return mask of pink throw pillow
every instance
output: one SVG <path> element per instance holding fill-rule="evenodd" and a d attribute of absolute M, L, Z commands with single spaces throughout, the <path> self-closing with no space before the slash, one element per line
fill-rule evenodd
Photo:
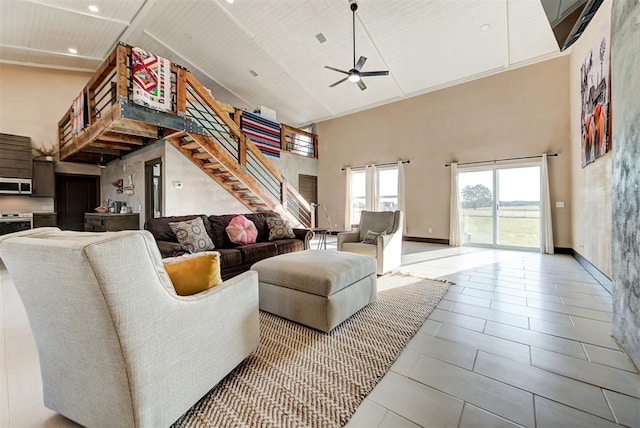
<path fill-rule="evenodd" d="M 244 245 L 255 243 L 258 233 L 255 224 L 242 215 L 239 215 L 234 217 L 226 228 L 226 231 L 231 241 L 237 244 Z"/>

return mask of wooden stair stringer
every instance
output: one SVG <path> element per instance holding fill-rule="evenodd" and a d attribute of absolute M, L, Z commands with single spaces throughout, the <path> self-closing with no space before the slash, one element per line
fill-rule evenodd
<path fill-rule="evenodd" d="M 216 182 L 222 186 L 247 208 L 253 212 L 269 209 L 278 212 L 281 216 L 294 224 L 298 224 L 298 220 L 283 208 L 282 204 L 269 193 L 252 175 L 245 171 L 234 157 L 212 137 L 190 132 L 181 132 L 164 137 L 194 164 Z M 237 188 L 238 184 L 245 188 Z M 213 163 L 208 159 L 214 159 Z M 202 155 L 207 152 L 208 156 Z"/>

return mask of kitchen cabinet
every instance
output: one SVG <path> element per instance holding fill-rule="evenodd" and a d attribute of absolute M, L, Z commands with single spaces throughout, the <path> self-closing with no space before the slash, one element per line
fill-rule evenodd
<path fill-rule="evenodd" d="M 30 137 L 25 137 L 7 134 L 0 134 L 0 177 L 21 178 L 32 178 L 32 160 L 31 141 Z"/>
<path fill-rule="evenodd" d="M 33 213 L 33 228 L 40 227 L 57 227 L 57 213 Z"/>
<path fill-rule="evenodd" d="M 120 214 L 112 213 L 85 213 L 84 222 L 84 230 L 92 232 L 121 231 L 119 230 L 135 230 L 139 229 L 139 214 L 137 213 Z"/>
<path fill-rule="evenodd" d="M 33 183 L 32 196 L 37 197 L 55 197 L 55 179 L 54 164 L 52 161 L 38 160 L 33 160 Z"/>

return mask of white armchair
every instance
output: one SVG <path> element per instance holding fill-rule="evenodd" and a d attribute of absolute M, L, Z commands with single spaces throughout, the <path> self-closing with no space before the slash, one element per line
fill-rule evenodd
<path fill-rule="evenodd" d="M 381 275 L 399 267 L 401 264 L 402 244 L 403 214 L 400 210 L 395 212 L 387 211 L 381 212 L 363 211 L 361 213 L 359 228 L 355 231 L 338 233 L 337 238 L 337 245 L 338 251 L 345 251 L 364 255 L 368 255 L 377 259 L 377 274 Z M 381 233 L 381 235 L 377 236 L 375 244 L 364 243 L 363 241 L 368 230 L 377 233 Z"/>
<path fill-rule="evenodd" d="M 101 233 L 63 232 L 56 228 L 41 228 L 0 237 L 0 256 L 13 280 L 26 309 L 39 352 L 45 406 L 85 426 L 161 427 L 172 424 L 253 351 L 259 342 L 257 273 L 249 271 L 200 293 L 186 297 L 177 295 L 164 267 L 154 237 L 148 231 L 130 231 Z"/>

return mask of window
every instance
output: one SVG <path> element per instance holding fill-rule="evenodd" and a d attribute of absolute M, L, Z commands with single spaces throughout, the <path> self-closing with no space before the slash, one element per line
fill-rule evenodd
<path fill-rule="evenodd" d="M 398 169 L 396 165 L 389 167 L 381 167 L 375 169 L 375 180 L 368 179 L 366 170 L 362 169 L 352 170 L 350 178 L 350 223 L 352 227 L 358 225 L 360 221 L 360 214 L 362 210 L 381 211 L 394 211 L 398 209 Z M 367 189 L 372 188 L 373 180 L 375 183 L 375 191 L 368 192 Z"/>
<path fill-rule="evenodd" d="M 377 211 L 396 211 L 398 208 L 398 170 L 395 166 L 391 168 L 386 167 L 383 169 L 381 168 L 377 169 L 377 175 L 376 184 L 377 182 L 376 202 L 375 206 Z"/>

